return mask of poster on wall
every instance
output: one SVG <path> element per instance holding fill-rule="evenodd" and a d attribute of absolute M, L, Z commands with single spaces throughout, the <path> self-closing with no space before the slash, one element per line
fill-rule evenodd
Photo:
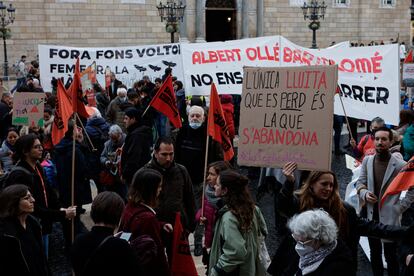
<path fill-rule="evenodd" d="M 303 66 L 299 67 L 260 68 L 256 67 L 245 67 L 242 98 L 241 105 L 238 150 L 238 164 L 247 166 L 268 167 L 281 167 L 288 162 L 296 162 L 299 169 L 310 170 L 330 170 L 331 161 L 333 110 L 333 100 L 337 85 L 337 66 Z"/>

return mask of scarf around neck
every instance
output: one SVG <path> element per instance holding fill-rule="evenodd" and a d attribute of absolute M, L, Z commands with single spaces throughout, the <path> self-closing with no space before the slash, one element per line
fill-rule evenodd
<path fill-rule="evenodd" d="M 337 245 L 337 240 L 335 240 L 335 241 L 312 252 L 304 256 L 300 257 L 299 263 L 299 267 L 301 270 L 303 275 L 309 274 L 310 273 L 316 270 L 327 256 L 333 252 Z"/>

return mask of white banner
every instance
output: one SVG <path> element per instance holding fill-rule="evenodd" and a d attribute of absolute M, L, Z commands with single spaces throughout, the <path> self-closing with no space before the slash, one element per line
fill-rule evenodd
<path fill-rule="evenodd" d="M 394 44 L 366 47 L 352 47 L 348 48 L 338 47 L 332 47 L 324 49 L 310 49 L 299 46 L 282 37 L 281 38 L 282 51 L 280 55 L 281 57 L 282 66 L 315 65 L 326 64 L 338 64 L 338 84 L 342 94 L 342 98 L 347 116 L 360 119 L 371 120 L 377 116 L 383 118 L 387 124 L 398 125 L 399 121 L 399 103 L 400 99 L 399 92 L 400 88 L 399 81 L 399 51 L 398 44 Z M 334 114 L 343 115 L 343 109 L 340 102 L 338 93 L 335 97 Z"/>
<path fill-rule="evenodd" d="M 264 67 L 318 65 L 338 64 L 339 68 L 338 77 L 338 83 L 342 94 L 346 112 L 348 116 L 361 119 L 370 120 L 379 115 L 389 124 L 397 125 L 399 110 L 399 70 L 398 45 L 396 44 L 367 47 L 350 47 L 348 42 L 341 43 L 325 49 L 311 49 L 299 46 L 280 36 L 266 37 L 211 43 L 183 44 L 182 48 L 183 64 L 185 72 L 185 86 L 187 94 L 193 94 L 208 95 L 211 82 L 215 82 L 219 94 L 241 94 L 243 66 L 257 66 Z M 336 95 L 334 113 L 343 116 L 343 110 L 338 99 L 339 95 Z M 304 81 L 299 79 L 298 82 Z"/>
<path fill-rule="evenodd" d="M 165 68 L 170 67 L 173 69 L 173 73 L 179 80 L 183 80 L 183 73 L 180 44 L 163 44 L 157 45 L 91 48 L 74 47 L 47 45 L 38 45 L 39 54 L 41 83 L 45 91 L 52 91 L 51 84 L 52 77 L 59 78 L 64 77 L 65 82 L 69 75 L 73 75 L 76 56 L 80 56 L 81 71 L 95 61 L 97 70 L 97 79 L 101 86 L 105 86 L 104 76 L 106 67 L 109 66 L 112 72 L 114 72 L 119 80 L 128 87 L 132 87 L 134 82 L 142 79 L 144 75 L 149 76 L 152 80 L 163 75 Z"/>
<path fill-rule="evenodd" d="M 201 43 L 181 44 L 185 79 L 185 84 L 186 94 L 199 95 L 209 95 L 210 91 L 210 86 L 213 81 L 216 85 L 218 93 L 223 94 L 241 94 L 242 90 L 243 74 L 243 66 L 280 67 L 279 54 L 280 35 L 265 37 L 209 43 Z"/>

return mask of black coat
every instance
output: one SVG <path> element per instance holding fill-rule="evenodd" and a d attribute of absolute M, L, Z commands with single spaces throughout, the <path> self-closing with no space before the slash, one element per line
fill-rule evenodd
<path fill-rule="evenodd" d="M 402 267 L 402 276 L 409 276 L 414 275 L 414 258 L 411 258 L 411 260 L 408 266 L 406 264 L 406 257 L 411 254 L 414 254 L 414 238 L 412 234 L 411 237 L 407 239 L 404 240 L 399 247 L 399 252 L 398 252 L 401 259 Z"/>
<path fill-rule="evenodd" d="M 55 162 L 57 170 L 57 180 L 59 191 L 60 201 L 64 207 L 71 206 L 71 186 L 72 164 L 72 139 L 65 137 L 55 146 Z M 81 205 L 92 203 L 91 187 L 89 181 L 91 177 L 89 166 L 97 166 L 100 164 L 89 164 L 84 153 L 89 150 L 78 143 L 76 143 L 75 152 L 75 195 L 74 202 L 76 206 L 81 207 Z"/>
<path fill-rule="evenodd" d="M 357 267 L 357 257 L 358 245 L 360 236 L 365 236 L 397 240 L 402 239 L 408 234 L 407 228 L 377 223 L 358 216 L 354 208 L 346 202 L 343 202 L 347 215 L 347 233 L 339 232 L 339 236 L 351 251 L 353 259 L 352 265 L 355 275 Z M 295 244 L 289 233 L 279 247 L 268 271 L 273 275 L 290 275 L 291 270 L 289 269 L 298 266 L 294 263 L 298 261 L 298 257 L 294 249 Z M 289 218 L 298 213 L 299 213 L 299 200 L 293 193 L 293 183 L 286 182 L 277 196 L 276 205 L 275 209 L 278 210 L 279 214 L 284 217 Z M 289 273 L 285 273 L 287 267 L 289 272 Z"/>
<path fill-rule="evenodd" d="M 137 171 L 147 163 L 151 158 L 152 135 L 152 131 L 150 127 L 136 123 L 132 125 L 127 128 L 128 133 L 125 139 L 125 142 L 122 150 L 121 161 L 121 170 L 122 176 L 125 180 L 128 185 L 131 183 L 134 174 Z"/>
<path fill-rule="evenodd" d="M 353 271 L 352 264 L 353 260 L 352 259 L 351 253 L 349 249 L 342 241 L 338 240 L 338 244 L 331 254 L 328 255 L 322 262 L 316 270 L 306 275 L 309 276 L 347 276 L 352 275 L 356 272 Z M 300 268 L 296 275 L 299 276 L 303 276 Z"/>
<path fill-rule="evenodd" d="M 17 218 L 4 218 L 0 219 L 0 274 L 3 276 L 12 276 L 16 275 L 23 276 L 44 276 L 51 275 L 48 268 L 46 258 L 44 254 L 40 225 L 35 218 L 29 215 L 26 220 L 26 229 L 23 228 Z"/>
<path fill-rule="evenodd" d="M 12 125 L 12 115 L 8 113 L 12 110 L 11 109 L 8 104 L 2 101 L 0 101 L 0 140 L 2 140 L 5 138 L 6 138 L 8 127 L 9 129 Z"/>
<path fill-rule="evenodd" d="M 111 100 L 113 100 L 117 95 L 117 90 L 122 84 L 122 82 L 117 79 L 116 79 L 113 81 L 114 83 L 111 82 L 110 86 L 108 88 L 108 93 Z M 114 89 L 112 89 L 112 86 L 114 86 Z"/>
<path fill-rule="evenodd" d="M 203 182 L 204 174 L 204 167 L 206 146 L 207 128 L 207 124 L 205 122 L 200 128 L 196 129 L 191 128 L 188 124 L 183 125 L 178 134 L 176 139 L 175 156 L 176 161 L 186 167 L 190 175 L 193 184 L 196 185 Z M 210 138 L 209 147 L 208 164 L 216 161 L 223 160 L 223 156 L 220 148 L 214 140 Z"/>
<path fill-rule="evenodd" d="M 101 226 L 93 226 L 90 233 L 81 234 L 76 238 L 71 248 L 72 265 L 76 276 L 87 275 L 139 275 L 137 263 L 134 253 L 128 242 L 119 238 L 110 238 L 97 250 L 98 247 L 105 238 L 113 234 L 113 229 Z"/>
<path fill-rule="evenodd" d="M 20 161 L 16 164 L 26 169 L 31 174 L 29 174 L 22 170 L 12 170 L 7 179 L 6 184 L 7 186 L 15 184 L 23 184 L 28 186 L 33 196 L 36 201 L 34 205 L 35 206 L 33 215 L 40 219 L 42 227 L 43 234 L 50 234 L 52 231 L 52 225 L 54 221 L 61 221 L 65 219 L 65 212 L 59 210 L 60 206 L 57 195 L 48 182 L 47 178 L 44 173 L 43 169 L 39 163 L 35 164 L 44 182 L 44 190 L 41 179 L 37 172 L 25 161 Z M 46 192 L 47 204 L 46 204 L 44 191 Z"/>

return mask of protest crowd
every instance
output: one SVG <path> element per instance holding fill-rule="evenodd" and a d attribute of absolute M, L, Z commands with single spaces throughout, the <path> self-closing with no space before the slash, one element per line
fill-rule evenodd
<path fill-rule="evenodd" d="M 388 126 L 381 117 L 374 117 L 369 123 L 349 117 L 349 141 L 346 148 L 341 148 L 341 132 L 346 117 L 334 114 L 334 154 L 340 156 L 346 153 L 354 157 L 359 164 L 357 176 L 350 189 L 355 191 L 350 200 L 341 198 L 339 188 L 349 183 L 339 183 L 335 172 L 299 170 L 296 162 L 287 162 L 279 169 L 267 169 L 257 195 L 250 191 L 251 180 L 237 164 L 237 143 L 240 121 L 240 95 L 219 94 L 213 85 L 210 96 L 187 96 L 182 80 L 176 78 L 172 69 L 168 67 L 160 78 L 144 76 L 130 87 L 125 86 L 112 71 L 105 76 L 105 84 L 93 80 L 89 90 L 83 89 L 78 59 L 73 76 L 65 80 L 54 78 L 51 84 L 54 91 L 44 91 L 40 82 L 38 61 L 27 64 L 23 55 L 16 68 L 17 86 L 2 92 L 0 107 L 0 275 L 52 275 L 47 259 L 52 249 L 49 240 L 54 224 L 60 223 L 65 242 L 65 252 L 70 258 L 74 275 L 197 275 L 191 254 L 201 256 L 207 275 L 238 275 L 243 276 L 264 275 L 356 275 L 358 264 L 358 244 L 361 236 L 368 236 L 372 269 L 374 276 L 384 275 L 383 250 L 389 275 L 414 275 L 414 222 L 402 223 L 404 217 L 414 211 L 414 178 L 403 175 L 412 171 L 411 159 L 414 155 L 414 114 L 412 100 L 406 91 L 401 92 L 400 125 Z M 267 254 L 265 239 L 269 232 L 257 201 L 268 189 L 274 192 L 276 228 L 283 238 L 274 256 Z M 34 93 L 44 96 L 41 124 L 23 125 L 15 122 L 16 98 Z M 91 203 L 90 217 L 95 225 L 88 231 L 80 218 Z M 367 124 L 367 134 L 361 137 L 357 131 L 359 124 Z M 194 251 L 190 251 L 188 236 L 194 236 Z M 91 186 L 96 187 L 97 195 L 93 197 Z"/>

